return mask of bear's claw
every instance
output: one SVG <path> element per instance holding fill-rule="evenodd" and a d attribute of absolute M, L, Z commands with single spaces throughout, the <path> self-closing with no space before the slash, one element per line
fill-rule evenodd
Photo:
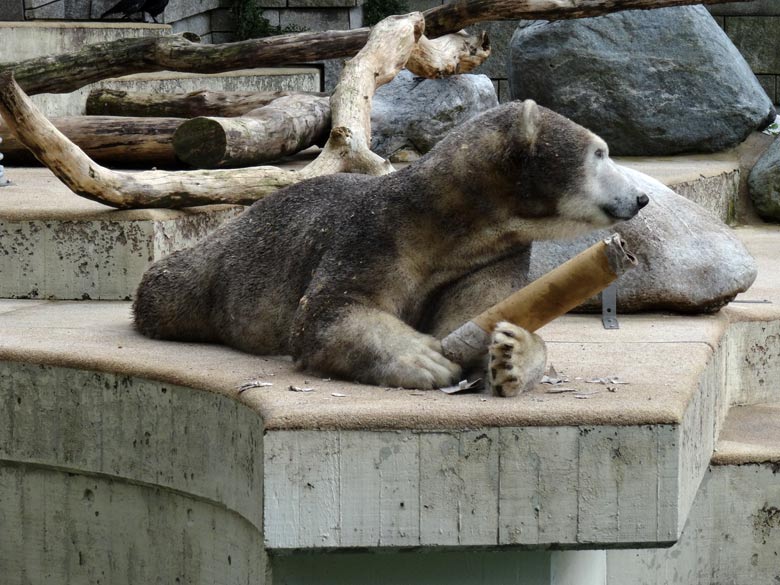
<path fill-rule="evenodd" d="M 516 395 L 532 389 L 542 378 L 546 365 L 546 346 L 540 337 L 508 322 L 501 322 L 496 327 L 493 332 L 489 349 L 489 360 L 487 376 L 489 385 L 494 394 L 507 397 Z"/>

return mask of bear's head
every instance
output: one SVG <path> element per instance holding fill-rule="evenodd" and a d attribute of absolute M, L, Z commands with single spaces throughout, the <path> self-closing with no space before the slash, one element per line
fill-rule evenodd
<path fill-rule="evenodd" d="M 513 159 L 510 164 L 515 169 L 516 177 L 512 196 L 518 216 L 532 220 L 537 219 L 545 240 L 552 237 L 573 237 L 592 230 L 606 227 L 634 217 L 650 200 L 630 175 L 610 159 L 608 147 L 604 140 L 578 124 L 548 109 L 539 106 L 532 100 L 510 104 L 514 111 L 511 129 Z"/>

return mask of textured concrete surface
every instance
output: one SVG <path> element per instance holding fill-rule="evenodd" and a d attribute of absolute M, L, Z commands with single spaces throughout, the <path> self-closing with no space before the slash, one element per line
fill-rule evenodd
<path fill-rule="evenodd" d="M 776 465 L 780 463 L 780 401 L 770 403 L 735 406 L 730 409 L 717 443 L 712 460 L 713 465 L 738 465 L 762 463 L 772 463 Z M 773 357 L 776 361 L 780 361 L 780 354 L 775 353 Z"/>
<path fill-rule="evenodd" d="M 170 34 L 171 28 L 166 25 L 120 22 L 105 23 L 101 22 L 33 22 L 0 22 L 0 54 L 3 62 L 17 61 L 67 52 L 87 44 L 99 43 L 124 38 L 155 37 Z"/>
<path fill-rule="evenodd" d="M 493 582 L 572 585 L 611 583 L 770 583 L 778 548 L 780 494 L 772 467 L 752 464 L 777 425 L 776 406 L 728 408 L 735 402 L 780 401 L 761 381 L 778 371 L 780 359 L 780 276 L 775 269 L 780 229 L 744 228 L 737 231 L 759 261 L 759 281 L 737 301 L 772 301 L 734 303 L 717 315 L 698 317 L 643 315 L 622 317 L 620 331 L 604 331 L 596 317 L 567 316 L 542 329 L 553 362 L 573 392 L 552 393 L 546 385 L 515 399 L 367 387 L 296 372 L 285 358 L 248 356 L 223 347 L 157 342 L 139 336 L 129 327 L 129 303 L 0 300 L 0 519 L 12 529 L 0 532 L 0 565 L 9 584 L 56 580 L 68 584 L 112 582 L 264 583 L 272 570 L 274 583 L 377 583 Z M 680 537 L 673 549 L 599 552 L 517 552 L 516 547 L 666 546 Z M 740 466 L 707 467 L 714 449 L 719 456 L 739 457 Z M 457 547 L 457 557 L 397 552 L 421 547 L 433 551 Z M 591 384 L 587 378 L 617 375 L 627 384 Z M 384 554 L 331 555 L 333 550 L 388 551 Z M 495 552 L 476 549 L 507 547 Z"/>
<path fill-rule="evenodd" d="M 739 190 L 740 168 L 738 156 L 734 151 L 712 155 L 698 155 L 663 157 L 616 157 L 617 162 L 651 176 L 668 186 L 674 191 L 708 210 L 725 223 L 734 223 Z"/>
<path fill-rule="evenodd" d="M 239 214 L 244 208 L 225 205 L 192 208 L 180 211 L 164 210 L 117 211 L 74 195 L 46 169 L 17 170 L 13 169 L 13 186 L 4 187 L 0 209 L 0 297 L 13 298 L 101 299 L 114 300 L 131 298 L 143 273 L 152 263 L 176 250 L 191 245 L 225 221 Z"/>
<path fill-rule="evenodd" d="M 52 582 L 65 584 L 162 582 L 262 584 L 266 567 L 262 549 L 262 420 L 234 400 L 215 394 L 137 378 L 31 364 L 4 362 L 0 364 L 0 498 L 0 565 L 3 569 L 3 585 Z"/>
<path fill-rule="evenodd" d="M 608 585 L 614 585 L 727 585 L 774 585 L 780 581 L 780 485 L 777 478 L 777 466 L 769 464 L 714 466 L 707 471 L 680 541 L 669 549 L 653 550 L 616 550 L 607 552 Z"/>
<path fill-rule="evenodd" d="M 285 358 L 248 356 L 219 346 L 154 342 L 132 332 L 127 303 L 0 301 L 0 358 L 13 373 L 9 380 L 26 378 L 44 388 L 95 388 L 118 376 L 187 388 L 205 390 L 245 404 L 261 418 L 265 427 L 266 546 L 275 549 L 351 547 L 545 545 L 555 543 L 581 547 L 673 542 L 683 527 L 734 394 L 742 402 L 768 370 L 753 369 L 738 348 L 761 346 L 773 335 L 765 321 L 780 321 L 780 295 L 772 265 L 780 231 L 752 228 L 738 231 L 762 266 L 757 290 L 774 304 L 735 303 L 717 315 L 700 317 L 644 315 L 622 317 L 620 331 L 605 331 L 596 317 L 570 315 L 541 330 L 550 347 L 550 361 L 570 379 L 571 392 L 551 393 L 545 385 L 515 399 L 367 387 L 296 372 Z M 76 368 L 95 381 L 53 381 Z M 616 375 L 628 384 L 596 385 L 585 380 Z M 159 420 L 125 411 L 127 420 Z M 745 328 L 734 345 L 731 330 L 737 325 Z M 238 387 L 251 380 L 255 386 L 239 394 Z M 1 425 L 25 436 L 21 425 Z M 290 392 L 290 386 L 315 389 L 310 392 Z"/>
<path fill-rule="evenodd" d="M 670 543 L 678 538 L 678 514 L 685 514 L 680 484 L 692 482 L 694 493 L 699 477 L 682 478 L 679 445 L 686 442 L 676 425 L 614 426 L 561 426 L 481 428 L 443 432 L 268 431 L 265 445 L 266 492 L 265 508 L 266 544 L 270 549 L 396 547 L 462 547 L 508 545 L 535 547 L 559 546 L 593 548 L 611 544 Z"/>

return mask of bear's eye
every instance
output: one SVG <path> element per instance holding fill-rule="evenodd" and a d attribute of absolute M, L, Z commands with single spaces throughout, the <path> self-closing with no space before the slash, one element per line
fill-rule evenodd
<path fill-rule="evenodd" d="M 603 159 L 605 156 L 605 151 L 602 149 L 597 149 L 595 152 L 595 156 L 598 158 Z"/>

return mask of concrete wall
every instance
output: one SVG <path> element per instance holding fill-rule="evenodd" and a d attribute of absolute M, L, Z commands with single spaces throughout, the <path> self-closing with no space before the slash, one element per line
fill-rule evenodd
<path fill-rule="evenodd" d="M 759 464 L 734 466 L 714 466 L 709 469 L 696 497 L 695 503 L 680 541 L 669 549 L 617 550 L 608 552 L 608 585 L 615 585 L 774 585 L 780 582 L 780 485 L 777 478 L 777 464 Z"/>
<path fill-rule="evenodd" d="M 61 585 L 166 583 L 262 585 L 266 571 L 263 541 L 262 422 L 258 416 L 235 401 L 216 394 L 122 376 L 54 367 L 4 362 L 0 364 L 0 582 L 4 585 L 55 583 Z"/>

